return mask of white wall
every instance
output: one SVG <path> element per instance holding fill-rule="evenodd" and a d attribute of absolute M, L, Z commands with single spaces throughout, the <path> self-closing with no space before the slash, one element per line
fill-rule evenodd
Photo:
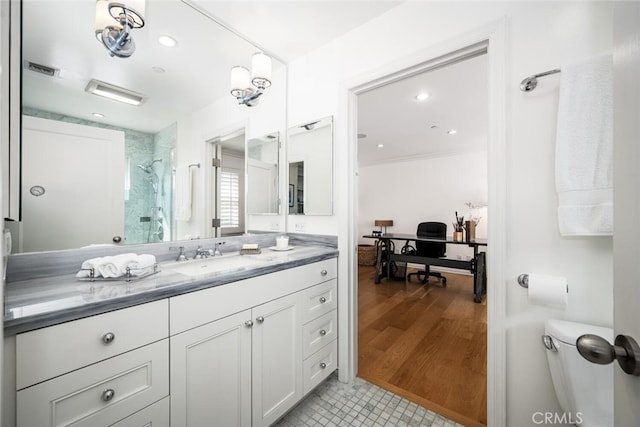
<path fill-rule="evenodd" d="M 183 239 L 187 236 L 206 236 L 206 229 L 210 222 L 204 219 L 209 197 L 205 185 L 209 171 L 204 169 L 210 167 L 210 161 L 206 161 L 206 140 L 223 136 L 244 127 L 247 139 L 260 137 L 279 130 L 281 138 L 286 134 L 286 69 L 283 67 L 273 70 L 272 85 L 260 99 L 258 105 L 251 108 L 241 105 L 230 95 L 214 102 L 178 124 L 177 164 L 182 165 L 201 162 L 202 167 L 195 172 L 193 186 L 192 216 L 190 222 L 181 221 L 177 222 L 177 239 Z M 264 230 L 283 231 L 285 226 L 284 211 L 279 215 L 248 215 L 247 230 Z M 284 187 L 286 172 L 280 167 L 280 193 L 286 198 Z M 280 150 L 281 155 L 280 165 L 284 164 L 284 150 Z"/>
<path fill-rule="evenodd" d="M 503 128 L 507 139 L 507 182 L 495 184 L 506 185 L 506 283 L 489 283 L 489 294 L 492 287 L 506 286 L 507 321 L 503 328 L 507 338 L 507 426 L 533 426 L 532 414 L 537 411 L 559 411 L 552 387 L 540 338 L 547 318 L 563 318 L 605 325 L 612 324 L 612 238 L 563 238 L 558 234 L 554 180 L 554 139 L 557 112 L 558 76 L 542 78 L 537 90 L 527 95 L 518 89 L 520 81 L 528 75 L 549 70 L 612 49 L 612 5 L 608 2 L 417 2 L 404 3 L 335 41 L 291 63 L 289 69 L 289 123 L 298 123 L 334 114 L 336 139 L 335 144 L 336 216 L 327 218 L 305 218 L 306 231 L 338 233 L 341 252 L 339 281 L 342 285 L 349 280 L 347 266 L 351 249 L 344 245 L 349 229 L 349 194 L 343 184 L 349 181 L 349 119 L 345 91 L 351 81 L 377 78 L 394 71 L 392 65 L 424 52 L 439 54 L 440 46 L 500 20 L 506 19 L 505 61 L 506 121 Z M 528 305 L 525 290 L 516 284 L 516 277 L 525 271 L 567 276 L 570 286 L 570 303 L 566 311 L 557 311 Z"/>
<path fill-rule="evenodd" d="M 487 153 L 484 151 L 431 158 L 420 158 L 414 160 L 360 167 L 358 178 L 358 229 L 359 243 L 372 244 L 373 240 L 360 237 L 378 228 L 374 226 L 374 219 L 393 219 L 394 226 L 388 228 L 388 232 L 414 234 L 418 223 L 426 221 L 438 221 L 447 224 L 448 235 L 452 234 L 456 211 L 467 219 L 469 210 L 465 202 L 487 202 Z M 468 247 L 460 245 L 447 245 L 447 257 L 455 259 L 459 256 L 463 259 L 473 254 Z M 487 219 L 485 214 L 476 228 L 476 238 L 487 238 Z"/>

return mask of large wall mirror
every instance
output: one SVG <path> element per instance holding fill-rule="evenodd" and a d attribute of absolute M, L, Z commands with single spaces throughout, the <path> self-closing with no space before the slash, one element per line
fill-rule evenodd
<path fill-rule="evenodd" d="M 22 0 L 21 56 L 16 75 L 21 75 L 21 137 L 19 141 L 22 159 L 10 163 L 11 176 L 19 178 L 20 186 L 13 178 L 9 207 L 16 250 L 26 252 L 83 247 L 94 244 L 130 244 L 151 243 L 207 236 L 211 221 L 207 216 L 207 198 L 213 184 L 203 169 L 211 166 L 202 138 L 213 130 L 205 128 L 213 122 L 218 130 L 242 122 L 247 128 L 248 158 L 239 160 L 239 164 L 248 162 L 248 191 L 239 216 L 246 218 L 253 214 L 278 214 L 278 129 L 285 130 L 286 65 L 272 57 L 272 84 L 253 107 L 242 106 L 230 93 L 230 70 L 236 64 L 251 68 L 251 58 L 259 49 L 215 21 L 215 0 L 130 0 L 144 5 L 144 27 L 130 30 L 136 48 L 129 58 L 113 56 L 95 36 L 98 9 L 109 1 L 73 1 Z M 186 167 L 190 171 L 188 188 L 196 199 L 184 203 L 180 188 L 176 188 L 176 171 Z M 106 94 L 117 92 L 128 104 L 96 95 L 96 89 Z M 233 234 L 240 234 L 252 225 L 243 224 L 233 230 Z"/>
<path fill-rule="evenodd" d="M 279 214 L 280 201 L 279 196 L 279 153 L 280 143 L 279 132 L 273 132 L 262 137 L 250 139 L 247 143 L 247 163 L 248 213 L 258 215 L 275 215 Z"/>
<path fill-rule="evenodd" d="M 295 126 L 288 129 L 288 147 L 287 154 L 289 183 L 288 184 L 288 215 L 333 215 L 333 120 L 331 116 L 320 119 Z"/>

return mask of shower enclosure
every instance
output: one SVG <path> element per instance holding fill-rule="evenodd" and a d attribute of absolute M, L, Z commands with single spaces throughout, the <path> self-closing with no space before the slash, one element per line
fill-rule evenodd
<path fill-rule="evenodd" d="M 137 166 L 146 175 L 146 179 L 152 192 L 150 214 L 148 218 L 148 225 L 146 235 L 146 243 L 155 242 L 164 240 L 164 211 L 163 207 L 164 191 L 160 192 L 161 187 L 163 187 L 159 177 L 154 168 L 155 163 L 161 163 L 163 159 L 155 159 L 144 164 L 138 164 Z"/>
<path fill-rule="evenodd" d="M 176 126 L 172 125 L 156 134 L 150 135 L 144 135 L 144 140 L 131 141 L 127 146 L 127 170 L 125 199 L 125 231 L 127 244 L 151 243 L 174 240 L 175 231 L 173 227 L 173 199 L 172 172 L 175 167 L 174 160 L 176 133 Z"/>

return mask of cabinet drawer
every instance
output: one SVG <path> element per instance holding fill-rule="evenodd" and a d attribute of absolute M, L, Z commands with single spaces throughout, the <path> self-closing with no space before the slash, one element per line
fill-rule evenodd
<path fill-rule="evenodd" d="M 16 335 L 16 377 L 18 390 L 122 353 L 168 337 L 168 300 L 161 300 L 57 325 Z"/>
<path fill-rule="evenodd" d="M 305 359 L 329 343 L 337 338 L 337 310 L 332 310 L 332 311 L 308 323 L 303 326 L 303 357 Z"/>
<path fill-rule="evenodd" d="M 60 426 L 89 427 L 112 424 L 168 395 L 169 352 L 167 339 L 152 344 L 22 390 L 17 393 L 17 427 L 34 427 Z"/>
<path fill-rule="evenodd" d="M 302 290 L 326 281 L 335 280 L 337 272 L 337 260 L 333 258 L 310 264 L 287 269 L 268 274 L 218 286 L 170 298 L 170 314 L 171 318 L 170 335 L 174 335 L 207 323 Z M 335 294 L 332 298 L 335 304 Z M 324 314 L 327 310 L 316 315 Z"/>
<path fill-rule="evenodd" d="M 165 398 L 116 423 L 109 426 L 110 427 L 170 427 L 170 398 L 166 396 Z"/>
<path fill-rule="evenodd" d="M 303 322 L 307 322 L 325 314 L 337 308 L 337 279 L 333 279 L 305 290 L 303 294 Z"/>
<path fill-rule="evenodd" d="M 329 344 L 308 359 L 304 361 L 303 370 L 303 392 L 305 395 L 331 374 L 337 367 L 337 340 L 335 340 Z"/>

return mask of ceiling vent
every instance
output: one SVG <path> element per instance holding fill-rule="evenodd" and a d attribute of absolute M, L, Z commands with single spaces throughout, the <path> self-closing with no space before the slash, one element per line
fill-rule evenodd
<path fill-rule="evenodd" d="M 130 90 L 93 79 L 89 83 L 84 91 L 97 95 L 128 104 L 137 106 L 142 104 L 146 100 L 145 96 Z"/>
<path fill-rule="evenodd" d="M 55 68 L 29 61 L 24 61 L 24 67 L 29 70 L 38 73 L 46 75 L 50 77 L 58 76 L 60 72 L 60 69 Z"/>

